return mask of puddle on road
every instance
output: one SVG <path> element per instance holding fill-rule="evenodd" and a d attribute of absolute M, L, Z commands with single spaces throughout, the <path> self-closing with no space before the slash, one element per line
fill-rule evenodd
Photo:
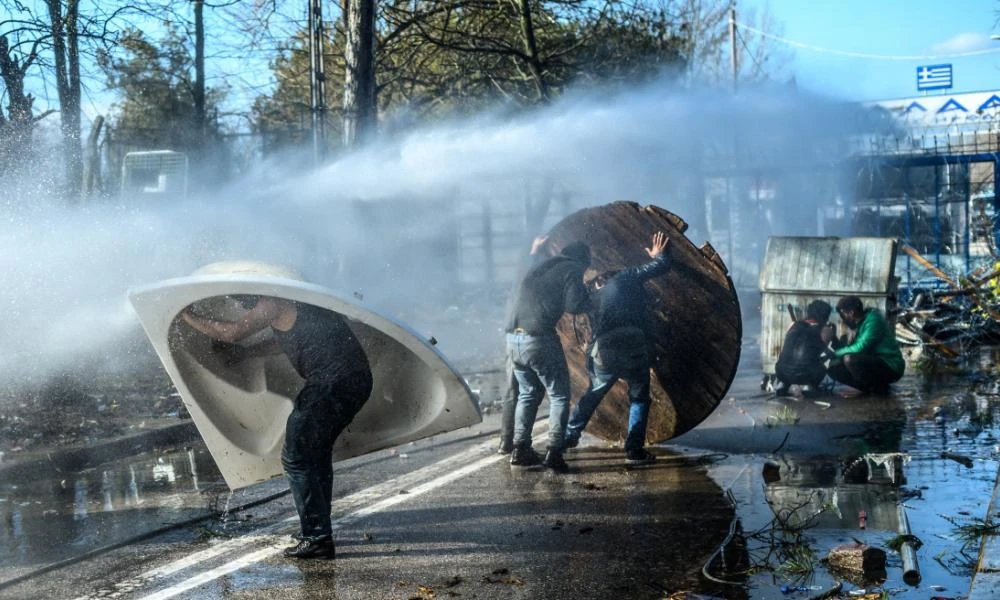
<path fill-rule="evenodd" d="M 216 506 L 221 477 L 210 455 L 200 444 L 191 448 L 162 454 L 142 454 L 118 463 L 110 463 L 78 473 L 51 476 L 15 485 L 7 483 L 0 484 L 0 563 L 7 568 L 48 565 L 176 523 L 216 513 L 224 507 Z"/>
<path fill-rule="evenodd" d="M 880 426 L 880 435 L 872 437 L 870 429 L 844 447 L 863 448 L 859 455 L 817 456 L 801 450 L 762 456 L 734 455 L 710 468 L 710 475 L 735 499 L 739 529 L 727 552 L 727 569 L 717 559 L 708 572 L 714 577 L 739 583 L 735 586 L 716 587 L 713 591 L 732 589 L 735 597 L 746 593 L 754 599 L 805 598 L 831 588 L 836 581 L 845 581 L 840 597 L 859 597 L 861 588 L 870 592 L 886 590 L 893 599 L 960 598 L 967 594 L 979 553 L 980 541 L 969 542 L 961 537 L 958 527 L 986 517 L 998 472 L 998 425 L 1000 421 L 1000 393 L 981 384 L 977 386 L 964 377 L 932 383 L 916 375 L 895 385 L 895 396 L 902 408 L 900 423 Z M 832 548 L 857 541 L 886 551 L 885 581 L 847 580 L 820 561 Z M 901 532 L 898 507 L 902 505 L 911 533 L 923 543 L 916 553 L 921 580 L 916 586 L 904 583 L 902 558 L 888 544 Z M 952 453 L 956 458 L 944 458 L 942 453 Z"/>

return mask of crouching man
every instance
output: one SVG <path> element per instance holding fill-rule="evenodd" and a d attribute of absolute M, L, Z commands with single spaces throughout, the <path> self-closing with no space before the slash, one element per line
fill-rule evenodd
<path fill-rule="evenodd" d="M 846 345 L 830 340 L 835 349 L 833 358 L 828 367 L 828 374 L 832 379 L 862 391 L 882 395 L 888 394 L 891 383 L 898 381 L 904 375 L 905 365 L 894 331 L 881 312 L 874 308 L 865 308 L 858 296 L 845 296 L 837 303 L 836 310 L 846 326 L 856 332 L 851 342 Z"/>
<path fill-rule="evenodd" d="M 800 385 L 804 395 L 813 394 L 826 375 L 827 370 L 825 361 L 829 358 L 823 332 L 827 327 L 829 317 L 832 311 L 830 304 L 821 300 L 815 300 L 808 305 L 806 311 L 806 319 L 795 321 L 786 334 L 775 368 L 776 375 L 781 384 L 775 390 L 775 396 L 787 396 L 791 395 L 790 386 Z"/>

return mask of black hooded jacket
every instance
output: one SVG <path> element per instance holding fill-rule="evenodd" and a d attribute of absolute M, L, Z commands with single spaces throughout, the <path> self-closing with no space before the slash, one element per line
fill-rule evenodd
<path fill-rule="evenodd" d="M 587 312 L 590 305 L 589 295 L 583 283 L 583 274 L 587 266 L 584 262 L 565 255 L 558 255 L 547 259 L 531 268 L 526 274 L 517 290 L 507 324 L 507 332 L 514 332 L 519 329 L 531 335 L 539 336 L 554 333 L 556 325 L 563 313 L 580 314 Z"/>
<path fill-rule="evenodd" d="M 615 275 L 598 291 L 599 304 L 592 319 L 592 340 L 605 333 L 619 327 L 635 327 L 644 329 L 649 326 L 649 309 L 648 294 L 644 287 L 646 281 L 667 272 L 671 264 L 671 257 L 665 252 L 645 264 L 626 269 Z"/>

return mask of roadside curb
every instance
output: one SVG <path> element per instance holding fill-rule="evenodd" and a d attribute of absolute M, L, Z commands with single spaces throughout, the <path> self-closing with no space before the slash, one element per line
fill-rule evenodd
<path fill-rule="evenodd" d="M 6 483 L 22 483 L 47 476 L 54 472 L 72 471 L 88 468 L 115 458 L 153 449 L 157 446 L 175 444 L 197 440 L 200 436 L 192 420 L 131 433 L 123 436 L 87 444 L 81 444 L 53 449 L 24 460 L 14 460 L 0 463 L 0 479 Z"/>
<path fill-rule="evenodd" d="M 978 563 L 966 600 L 990 600 L 996 598 L 996 592 L 1000 587 L 1000 535 L 986 535 L 984 539 L 980 550 Z M 998 476 L 986 517 L 995 521 L 1000 517 L 1000 470 Z"/>

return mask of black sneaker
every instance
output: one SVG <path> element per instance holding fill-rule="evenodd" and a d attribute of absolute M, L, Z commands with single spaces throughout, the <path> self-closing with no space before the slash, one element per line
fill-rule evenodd
<path fill-rule="evenodd" d="M 637 450 L 633 450 L 626 452 L 626 461 L 628 464 L 633 466 L 651 464 L 656 462 L 656 456 L 644 449 Z"/>
<path fill-rule="evenodd" d="M 335 548 L 332 539 L 326 539 L 317 541 L 305 540 L 300 541 L 296 546 L 288 547 L 283 550 L 283 555 L 288 558 L 309 559 L 335 559 Z"/>
<path fill-rule="evenodd" d="M 530 467 L 540 465 L 542 461 L 540 456 L 529 446 L 514 446 L 511 456 L 510 465 L 518 467 Z"/>
<path fill-rule="evenodd" d="M 497 453 L 503 455 L 511 454 L 513 450 L 514 446 L 512 440 L 505 439 L 501 439 L 498 446 Z"/>
<path fill-rule="evenodd" d="M 572 448 L 576 448 L 579 444 L 580 438 L 578 437 L 566 437 L 564 441 L 564 448 L 568 449 Z"/>
<path fill-rule="evenodd" d="M 565 473 L 569 471 L 569 466 L 562 457 L 562 451 L 548 450 L 543 463 L 547 467 L 559 473 Z"/>

